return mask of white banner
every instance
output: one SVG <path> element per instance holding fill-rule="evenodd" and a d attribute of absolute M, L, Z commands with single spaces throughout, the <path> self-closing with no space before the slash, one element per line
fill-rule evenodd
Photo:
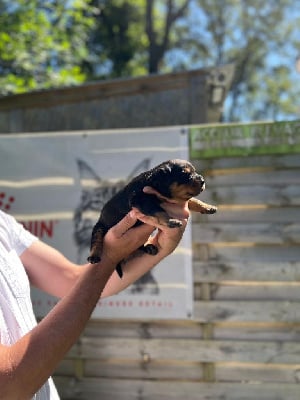
<path fill-rule="evenodd" d="M 64 132 L 0 135 L 0 208 L 15 216 L 28 229 L 42 240 L 53 246 L 74 262 L 85 263 L 89 252 L 91 230 L 98 217 L 103 204 L 132 177 L 170 158 L 181 158 L 188 159 L 188 130 L 181 127 L 130 130 Z M 189 225 L 178 249 L 150 273 L 122 293 L 107 299 L 100 300 L 93 314 L 93 318 L 191 318 L 193 305 L 191 243 L 191 230 Z M 32 293 L 35 310 L 38 317 L 44 316 L 58 300 L 33 289 Z"/>

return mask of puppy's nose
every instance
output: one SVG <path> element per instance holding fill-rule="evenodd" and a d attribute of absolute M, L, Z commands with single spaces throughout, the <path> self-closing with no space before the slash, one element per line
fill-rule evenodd
<path fill-rule="evenodd" d="M 198 183 L 199 181 L 199 183 L 202 187 L 205 183 L 205 181 L 202 175 L 198 174 L 196 174 L 195 178 Z"/>

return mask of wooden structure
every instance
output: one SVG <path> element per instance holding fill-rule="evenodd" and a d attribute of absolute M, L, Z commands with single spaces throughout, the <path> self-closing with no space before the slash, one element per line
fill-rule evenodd
<path fill-rule="evenodd" d="M 91 321 L 80 339 L 57 369 L 55 379 L 63 399 L 83 400 L 173 400 L 177 399 L 200 400 L 298 400 L 300 395 L 300 159 L 300 122 L 287 123 L 213 127 L 209 126 L 191 129 L 191 155 L 195 164 L 207 179 L 207 189 L 203 198 L 219 205 L 218 214 L 210 216 L 193 215 L 193 243 L 195 314 L 192 321 Z"/>
<path fill-rule="evenodd" d="M 166 126 L 218 122 L 221 116 L 223 103 L 230 86 L 233 77 L 234 69 L 233 64 L 220 67 L 160 75 L 154 75 L 128 79 L 117 79 L 109 81 L 99 81 L 75 87 L 68 87 L 8 96 L 0 98 L 0 133 L 31 132 L 128 128 L 137 127 Z"/>

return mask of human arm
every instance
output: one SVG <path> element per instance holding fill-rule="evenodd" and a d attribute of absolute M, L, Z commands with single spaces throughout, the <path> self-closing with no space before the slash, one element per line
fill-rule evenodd
<path fill-rule="evenodd" d="M 181 218 L 183 225 L 177 228 L 171 228 L 157 224 L 156 218 L 146 217 L 136 210 L 136 214 L 138 219 L 147 223 L 152 223 L 158 230 L 154 237 L 150 237 L 147 243 L 152 243 L 158 248 L 158 252 L 155 256 L 138 250 L 123 264 L 122 263 L 123 276 L 121 280 L 116 271 L 113 272 L 104 289 L 101 296 L 102 298 L 111 296 L 120 292 L 153 268 L 161 261 L 175 250 L 181 239 L 187 224 L 187 214 L 178 216 L 178 212 L 177 207 L 175 207 L 177 213 L 177 217 Z M 174 211 L 173 214 L 175 216 Z"/>
<path fill-rule="evenodd" d="M 107 297 L 116 294 L 134 282 L 159 263 L 164 258 L 170 254 L 176 247 L 180 241 L 186 225 L 189 214 L 186 204 L 167 204 L 166 202 L 165 207 L 170 215 L 183 221 L 183 226 L 180 228 L 169 228 L 158 224 L 156 219 L 152 217 L 147 217 L 135 210 L 133 214 L 146 224 L 139 227 L 139 231 L 142 235 L 140 244 L 144 244 L 154 228 L 160 229 L 157 237 L 149 239 L 152 241 L 156 239 L 159 250 L 157 255 L 140 254 L 135 257 L 131 257 L 122 268 L 123 270 L 123 276 L 122 280 L 114 271 L 102 293 L 102 297 Z M 42 242 L 38 241 L 22 254 L 21 258 L 32 284 L 40 289 L 57 297 L 63 297 L 70 289 L 84 270 L 86 265 L 82 266 L 73 263 L 56 250 Z M 136 233 L 135 241 L 137 238 L 138 233 Z M 149 193 L 154 193 L 152 189 Z"/>
<path fill-rule="evenodd" d="M 49 377 L 59 362 L 78 338 L 90 316 L 106 283 L 114 269 L 117 262 L 126 257 L 146 240 L 148 233 L 147 229 L 143 226 L 133 229 L 129 229 L 135 222 L 135 218 L 128 216 L 109 231 L 104 240 L 104 249 L 101 263 L 92 265 L 88 264 L 77 277 L 68 293 L 37 326 L 11 346 L 0 345 L 0 399 L 5 400 L 23 400 L 30 399 Z M 36 250 L 38 241 L 32 244 L 21 256 L 23 262 L 30 263 Z M 53 252 L 54 259 L 59 261 L 60 255 Z M 30 274 L 34 275 L 34 268 L 27 267 Z M 41 255 L 37 262 L 42 262 L 43 257 Z M 45 279 L 50 281 L 52 277 L 48 275 Z M 34 277 L 38 281 L 41 277 Z M 42 263 L 39 269 L 43 269 Z M 33 246 L 35 250 L 31 252 Z"/>

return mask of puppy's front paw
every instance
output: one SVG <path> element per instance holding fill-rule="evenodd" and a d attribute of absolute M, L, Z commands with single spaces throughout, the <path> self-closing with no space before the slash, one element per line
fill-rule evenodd
<path fill-rule="evenodd" d="M 180 220 L 174 219 L 169 219 L 168 222 L 168 227 L 171 228 L 181 227 L 182 226 L 182 222 Z"/>
<path fill-rule="evenodd" d="M 211 208 L 208 208 L 201 212 L 201 213 L 206 214 L 213 214 L 217 212 L 217 207 L 213 206 L 209 207 Z"/>
<path fill-rule="evenodd" d="M 218 208 L 215 206 L 214 206 L 209 210 L 209 214 L 213 214 L 216 213 Z"/>
<path fill-rule="evenodd" d="M 101 260 L 102 259 L 98 256 L 92 255 L 90 255 L 87 259 L 88 262 L 92 264 L 95 264 L 100 262 Z"/>

